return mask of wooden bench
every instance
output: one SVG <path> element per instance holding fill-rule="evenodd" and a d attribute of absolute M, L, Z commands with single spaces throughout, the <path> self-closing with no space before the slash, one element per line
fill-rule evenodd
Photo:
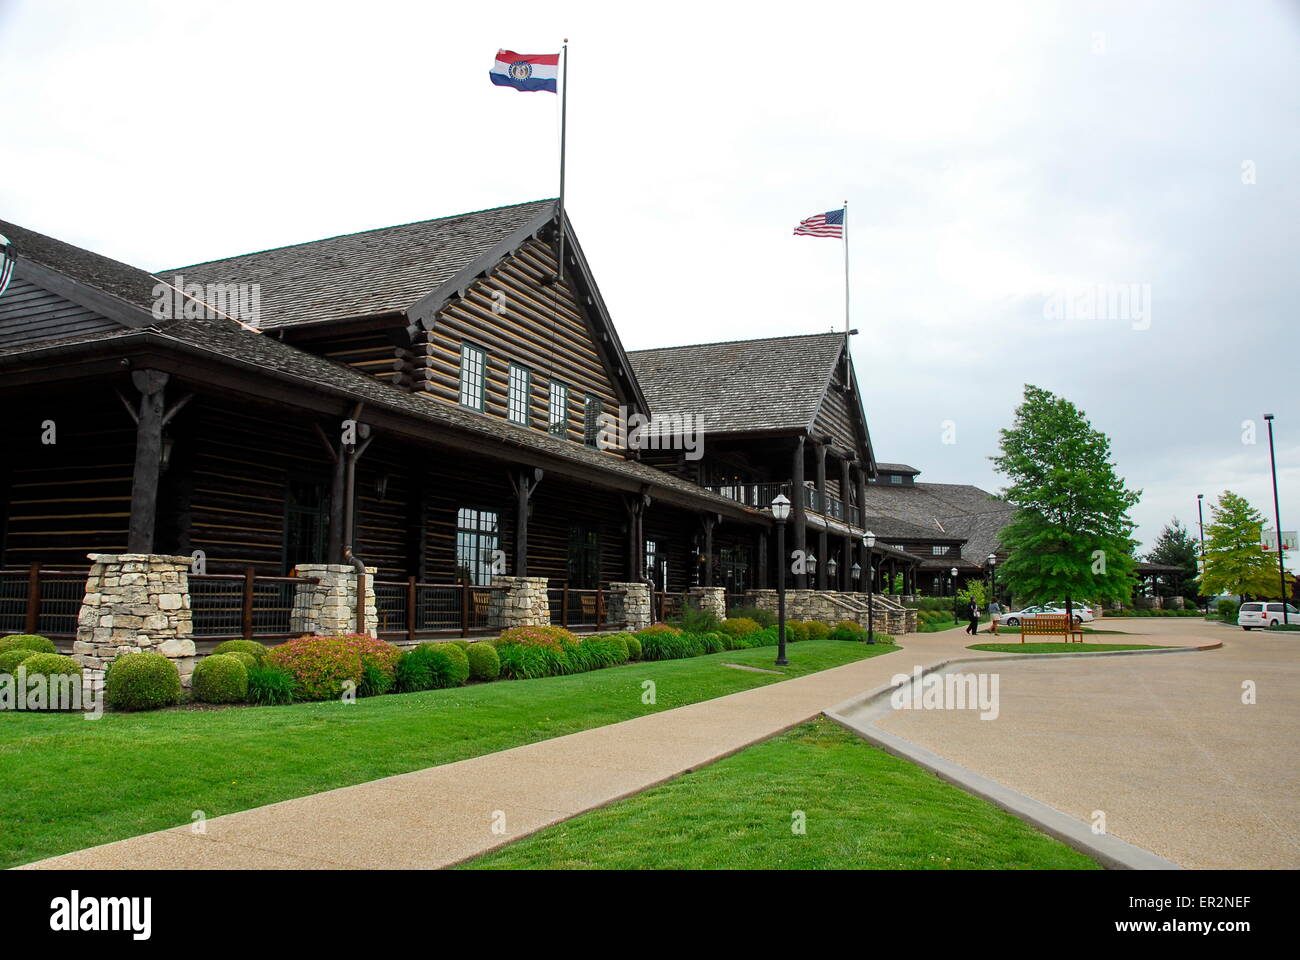
<path fill-rule="evenodd" d="M 1021 638 L 1021 643 L 1025 642 L 1025 636 L 1043 636 L 1064 637 L 1066 642 L 1073 642 L 1075 636 L 1078 635 L 1078 641 L 1082 643 L 1084 639 L 1081 625 L 1073 625 L 1065 615 L 1041 615 L 1022 619 L 1020 624 Z"/>

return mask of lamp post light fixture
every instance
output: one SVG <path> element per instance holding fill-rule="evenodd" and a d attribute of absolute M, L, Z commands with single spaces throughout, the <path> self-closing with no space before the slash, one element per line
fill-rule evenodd
<path fill-rule="evenodd" d="M 1285 556 L 1283 532 L 1281 523 L 1274 447 L 1273 428 L 1274 415 L 1270 413 L 1264 415 L 1268 428 L 1273 491 L 1275 510 L 1275 519 L 1277 538 L 1277 549 L 1279 564 L 1280 588 L 1280 597 L 1284 625 L 1289 623 L 1289 616 L 1287 611 L 1288 593 L 1286 586 Z"/>
<path fill-rule="evenodd" d="M 834 584 L 838 566 L 837 561 L 833 555 L 827 562 L 827 569 L 828 579 L 830 583 Z"/>
<path fill-rule="evenodd" d="M 955 566 L 950 569 L 951 587 L 954 606 L 954 622 L 959 623 L 960 619 L 958 610 L 956 580 L 958 574 L 958 570 Z"/>
<path fill-rule="evenodd" d="M 874 604 L 873 600 L 874 594 L 874 547 L 876 540 L 876 535 L 868 529 L 864 533 L 862 540 L 867 549 L 868 565 L 867 573 L 868 577 L 868 644 L 874 644 Z"/>
<path fill-rule="evenodd" d="M 995 554 L 991 553 L 987 558 L 990 574 L 990 601 L 996 600 L 996 568 L 997 560 Z"/>
<path fill-rule="evenodd" d="M 785 574 L 788 561 L 785 551 L 785 525 L 790 513 L 791 505 L 789 499 L 783 494 L 779 494 L 771 503 L 771 511 L 777 526 L 777 552 L 778 556 L 777 573 L 778 601 L 778 654 L 775 665 L 782 666 L 788 665 L 786 654 L 786 635 Z"/>

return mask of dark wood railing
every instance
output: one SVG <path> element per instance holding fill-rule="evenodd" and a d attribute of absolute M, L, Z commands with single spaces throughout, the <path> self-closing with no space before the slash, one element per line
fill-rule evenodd
<path fill-rule="evenodd" d="M 715 493 L 756 509 L 768 509 L 778 494 L 783 494 L 792 499 L 791 483 L 782 481 L 711 485 L 706 488 Z M 807 485 L 802 488 L 803 506 L 809 511 L 855 525 L 860 525 L 860 514 L 857 506 L 845 503 L 842 499 L 828 494 L 819 497 L 814 487 Z"/>
<path fill-rule="evenodd" d="M 378 620 L 378 631 L 381 636 L 416 642 L 422 637 L 454 633 L 463 637 L 473 633 L 486 631 L 489 625 L 490 587 L 479 585 L 423 583 L 412 577 L 402 581 L 376 581 L 374 585 Z"/>
<path fill-rule="evenodd" d="M 284 639 L 294 636 L 291 620 L 295 594 L 299 584 L 318 582 L 313 578 L 258 576 L 250 566 L 241 574 L 190 574 L 188 578 L 190 602 L 193 622 L 192 635 L 196 641 L 240 638 L 261 640 Z"/>
<path fill-rule="evenodd" d="M 78 617 L 88 571 L 84 569 L 49 569 L 36 562 L 27 567 L 0 570 L 0 635 L 15 633 L 39 634 L 57 640 L 69 640 L 75 637 Z"/>

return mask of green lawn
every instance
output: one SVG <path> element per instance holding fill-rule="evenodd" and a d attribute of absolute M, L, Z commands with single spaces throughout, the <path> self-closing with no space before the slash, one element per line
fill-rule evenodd
<path fill-rule="evenodd" d="M 467 868 L 576 869 L 1097 869 L 1097 863 L 990 804 L 944 782 L 920 768 L 868 744 L 823 717 L 646 792 L 569 820 L 463 865 Z M 806 830 L 801 836 L 792 830 L 796 810 L 804 813 Z"/>
<path fill-rule="evenodd" d="M 729 694 L 897 650 L 897 646 L 824 640 L 791 644 L 785 677 L 724 667 L 724 661 L 774 669 L 775 647 L 739 650 L 686 660 L 634 664 L 572 676 L 495 683 L 361 700 L 350 706 L 335 702 L 275 707 L 242 707 L 212 710 L 174 709 L 142 714 L 107 714 L 93 722 L 80 715 L 0 713 L 0 868 L 189 822 L 194 811 L 213 817 L 295 797 L 472 757 Z M 642 704 L 642 681 L 656 681 L 657 704 Z"/>
<path fill-rule="evenodd" d="M 1048 642 L 1006 643 L 990 643 L 971 644 L 967 649 L 1003 653 L 1064 653 L 1097 652 L 1140 649 L 1159 649 L 1163 645 L 1143 644 L 1108 644 Z"/>

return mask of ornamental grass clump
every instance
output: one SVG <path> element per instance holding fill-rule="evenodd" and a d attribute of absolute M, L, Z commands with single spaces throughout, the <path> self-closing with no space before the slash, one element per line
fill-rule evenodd
<path fill-rule="evenodd" d="M 105 699 L 112 709 L 127 711 L 149 710 L 174 705 L 180 701 L 182 685 L 177 668 L 169 658 L 154 652 L 138 652 L 120 656 L 113 660 L 105 678 Z"/>
<path fill-rule="evenodd" d="M 335 699 L 342 695 L 348 682 L 360 694 L 379 692 L 385 681 L 391 686 L 402 653 L 397 647 L 369 636 L 352 634 L 340 636 L 306 636 L 291 640 L 271 650 L 263 662 L 286 669 L 297 681 L 299 699 L 314 701 Z M 367 666 L 373 668 L 367 678 Z"/>
<path fill-rule="evenodd" d="M 225 704 L 245 701 L 248 693 L 248 670 L 240 656 L 232 654 L 212 654 L 196 663 L 192 678 L 192 691 L 194 699 L 199 702 L 213 704 Z"/>
<path fill-rule="evenodd" d="M 560 675 L 574 672 L 568 655 L 563 649 L 546 644 L 528 644 L 520 642 L 498 643 L 496 648 L 500 662 L 500 676 L 511 679 L 532 679 Z"/>
<path fill-rule="evenodd" d="M 296 699 L 297 681 L 293 674 L 281 667 L 273 665 L 259 665 L 248 670 L 248 689 L 247 698 L 250 703 L 264 706 L 291 704 Z"/>

